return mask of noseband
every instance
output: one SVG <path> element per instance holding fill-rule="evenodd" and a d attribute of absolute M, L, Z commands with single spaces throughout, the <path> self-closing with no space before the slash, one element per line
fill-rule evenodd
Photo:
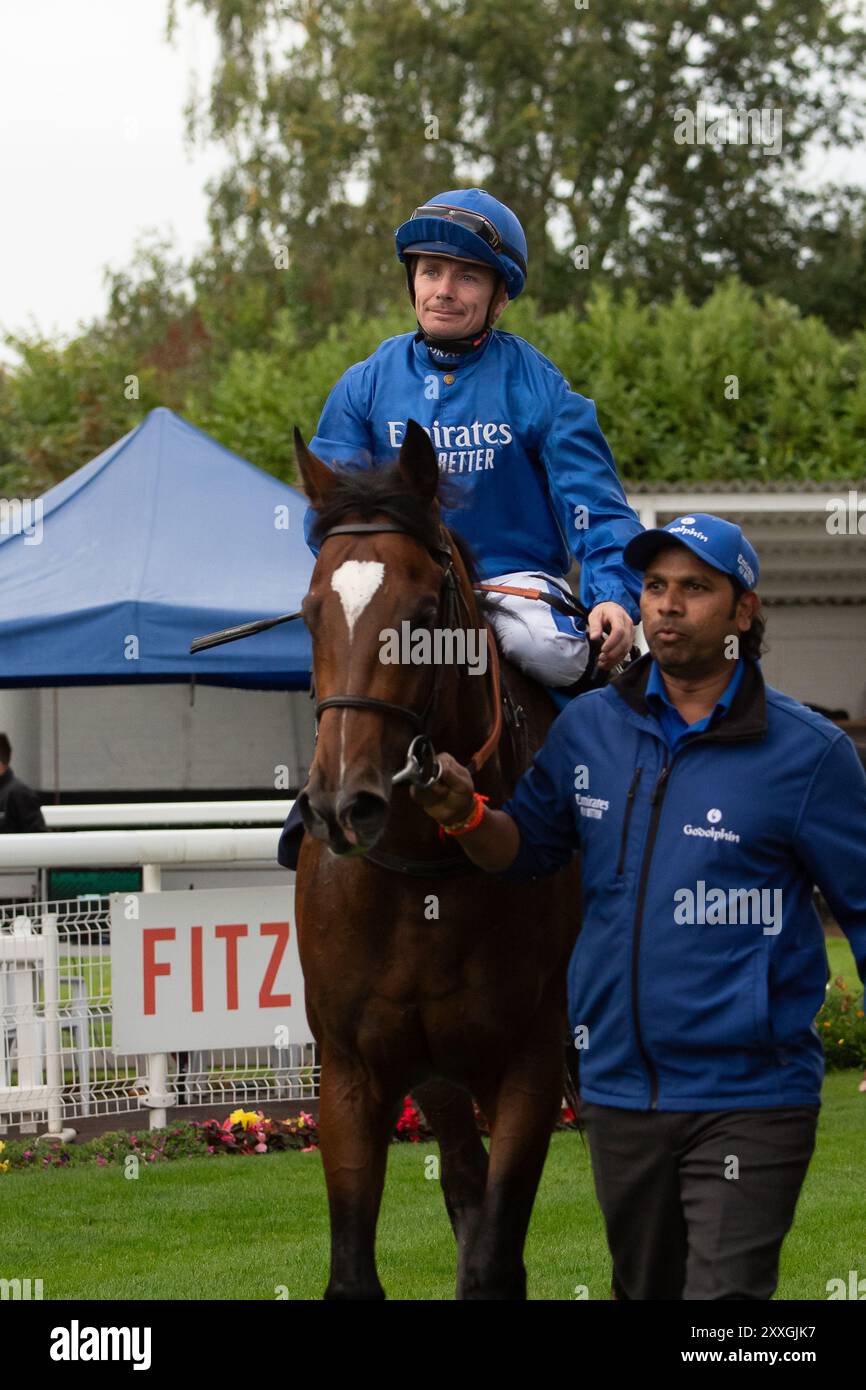
<path fill-rule="evenodd" d="M 330 708 L 369 709 L 398 717 L 410 723 L 422 734 L 428 734 L 442 685 L 444 665 L 436 662 L 430 692 L 421 713 L 406 706 L 365 695 L 338 695 L 329 697 L 315 704 L 315 718 L 318 723 L 322 712 Z M 453 627 L 461 606 L 467 620 L 471 622 L 471 615 L 454 570 L 452 547 L 444 528 L 440 528 L 439 543 L 430 552 L 444 570 L 438 616 L 446 628 Z M 495 748 L 499 740 L 502 723 L 498 656 L 495 637 L 487 641 L 491 656 L 490 666 L 493 703 L 493 726 L 487 739 L 469 761 L 468 768 L 473 774 L 481 768 Z M 404 527 L 391 523 L 359 522 L 337 525 L 329 529 L 321 538 L 322 544 L 332 536 L 392 533 L 411 535 Z"/>

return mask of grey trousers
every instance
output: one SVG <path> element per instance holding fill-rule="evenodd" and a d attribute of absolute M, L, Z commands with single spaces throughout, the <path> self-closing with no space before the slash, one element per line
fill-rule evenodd
<path fill-rule="evenodd" d="M 623 1300 L 769 1300 L 777 1287 L 780 1247 L 792 1223 L 798 1198 L 814 1148 L 819 1106 L 805 1106 L 690 1112 L 635 1111 L 586 1103 L 580 1107 L 586 1125 L 597 1197 L 604 1216 L 613 1264 L 612 1295 Z"/>

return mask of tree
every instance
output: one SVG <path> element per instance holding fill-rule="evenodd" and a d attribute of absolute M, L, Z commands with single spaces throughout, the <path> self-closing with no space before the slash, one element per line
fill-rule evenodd
<path fill-rule="evenodd" d="M 231 153 L 231 168 L 212 187 L 211 225 L 219 252 L 232 258 L 249 241 L 288 245 L 297 272 L 295 288 L 308 326 L 339 319 L 351 306 L 366 314 L 385 313 L 402 291 L 393 262 L 392 231 L 422 199 L 449 187 L 481 181 L 519 211 L 530 242 L 530 290 L 545 309 L 585 299 L 590 281 L 572 259 L 585 244 L 592 274 L 635 285 L 646 298 L 682 286 L 694 299 L 707 296 L 720 274 L 734 272 L 753 285 L 779 281 L 797 265 L 804 239 L 816 243 L 816 216 L 832 216 L 833 198 L 820 205 L 796 191 L 795 178 L 817 137 L 841 147 L 863 138 L 866 104 L 855 82 L 866 55 L 866 35 L 839 0 L 657 0 L 608 0 L 583 7 L 578 0 L 541 0 L 524 6 L 503 6 L 500 0 L 187 0 L 212 16 L 221 41 L 221 59 L 207 103 L 189 102 L 190 138 L 224 140 Z M 697 120 L 701 101 L 712 113 L 766 111 L 765 125 L 739 118 L 714 131 L 715 143 L 687 143 L 687 114 Z M 170 0 L 168 34 L 174 32 L 178 0 Z M 719 142 L 741 131 L 752 143 Z"/>
<path fill-rule="evenodd" d="M 189 274 L 180 261 L 171 258 L 168 244 L 147 234 L 136 245 L 130 266 L 124 270 L 107 269 L 108 311 L 69 340 L 53 342 L 37 334 L 6 335 L 21 361 L 0 379 L 0 485 L 4 492 L 38 493 L 52 486 L 137 425 L 148 410 L 162 404 L 179 410 L 187 392 L 213 372 L 207 330 L 189 292 Z"/>

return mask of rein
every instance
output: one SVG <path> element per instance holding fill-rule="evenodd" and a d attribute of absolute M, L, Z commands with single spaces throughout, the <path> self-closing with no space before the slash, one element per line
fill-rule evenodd
<path fill-rule="evenodd" d="M 566 616 L 577 617 L 587 620 L 588 611 L 572 597 L 563 593 L 551 594 L 538 588 L 482 583 L 476 587 L 475 592 L 494 592 L 514 595 L 533 600 L 544 602 Z"/>

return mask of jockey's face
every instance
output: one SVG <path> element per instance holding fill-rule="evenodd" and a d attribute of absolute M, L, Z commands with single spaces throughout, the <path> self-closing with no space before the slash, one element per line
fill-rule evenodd
<path fill-rule="evenodd" d="M 759 602 L 754 593 L 744 593 L 735 602 L 732 582 L 727 575 L 704 562 L 685 546 L 675 543 L 662 549 L 651 560 L 644 573 L 641 613 L 645 637 L 653 658 L 664 673 L 689 679 L 719 673 L 728 666 L 730 658 L 726 653 L 726 638 L 747 632 Z"/>
<path fill-rule="evenodd" d="M 416 314 L 421 327 L 432 336 L 448 338 L 470 337 L 484 329 L 488 307 L 496 279 L 493 269 L 477 262 L 436 255 L 418 254 L 416 258 L 414 283 Z M 502 287 L 491 310 L 491 322 L 496 320 L 507 302 L 507 291 Z"/>

